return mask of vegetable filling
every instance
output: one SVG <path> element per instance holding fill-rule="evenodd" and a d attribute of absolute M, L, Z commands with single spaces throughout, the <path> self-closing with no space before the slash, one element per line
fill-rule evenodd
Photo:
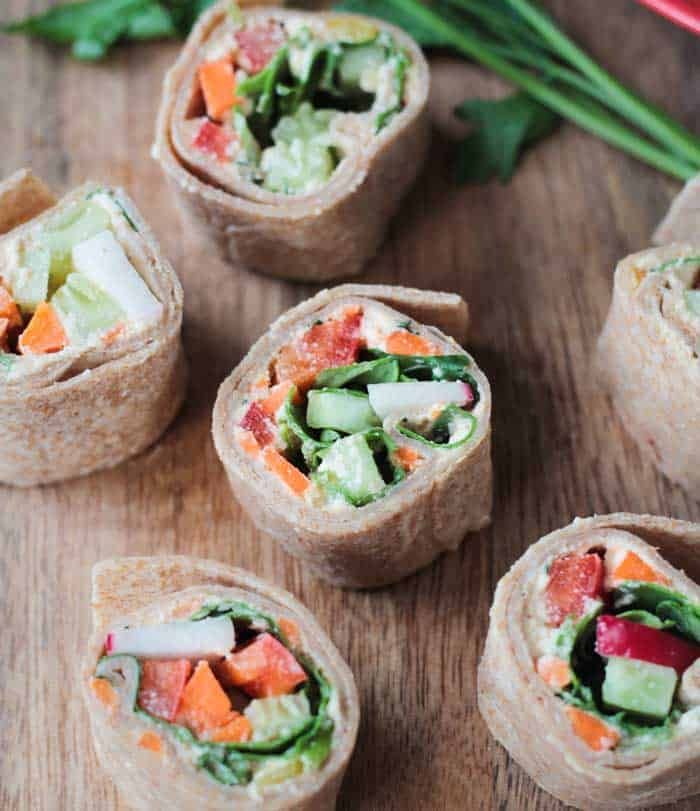
<path fill-rule="evenodd" d="M 544 618 L 544 627 L 535 628 L 535 668 L 540 676 L 567 706 L 565 710 L 575 733 L 594 751 L 656 746 L 684 730 L 696 734 L 700 711 L 700 606 L 669 587 L 669 579 L 633 550 L 613 546 L 605 550 L 594 548 L 584 554 L 570 553 L 555 558 L 543 574 L 539 616 Z"/>
<path fill-rule="evenodd" d="M 0 369 L 9 370 L 20 356 L 44 355 L 58 353 L 67 348 L 92 348 L 107 347 L 159 318 L 163 308 L 129 258 L 122 235 L 125 230 L 130 236 L 137 230 L 133 220 L 114 194 L 108 190 L 97 190 L 61 209 L 49 219 L 29 230 L 25 235 L 5 242 L 0 260 Z"/>
<path fill-rule="evenodd" d="M 189 619 L 160 625 L 122 628 L 109 633 L 90 688 L 109 710 L 116 710 L 123 701 L 123 709 L 136 714 L 154 726 L 140 740 L 138 745 L 159 752 L 167 738 L 180 753 L 215 780 L 226 785 L 265 787 L 320 769 L 329 757 L 334 725 L 328 708 L 334 689 L 309 657 L 298 650 L 299 630 L 289 618 L 276 620 L 243 602 L 208 602 Z"/>
<path fill-rule="evenodd" d="M 467 355 L 442 355 L 440 347 L 422 335 L 410 321 L 395 323 L 391 316 L 349 307 L 309 325 L 275 355 L 266 374 L 253 385 L 235 420 L 236 437 L 243 450 L 277 476 L 290 491 L 318 507 L 361 507 L 383 498 L 425 462 L 426 458 L 462 447 L 473 437 L 480 415 L 480 392 Z"/>
<path fill-rule="evenodd" d="M 272 192 L 295 195 L 315 192 L 327 183 L 347 150 L 348 139 L 358 142 L 381 131 L 403 109 L 409 58 L 388 33 L 363 20 L 348 16 L 319 17 L 311 22 L 301 17 L 281 22 L 273 20 L 245 22 L 236 8 L 218 37 L 209 46 L 196 72 L 193 95 L 187 108 L 187 118 L 197 124 L 191 142 L 192 148 L 216 163 L 234 166 L 239 176 Z"/>

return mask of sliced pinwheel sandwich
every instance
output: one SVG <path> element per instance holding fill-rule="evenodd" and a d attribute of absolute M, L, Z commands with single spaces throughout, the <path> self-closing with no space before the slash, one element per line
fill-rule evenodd
<path fill-rule="evenodd" d="M 83 667 L 83 688 L 99 759 L 133 809 L 192 811 L 202 808 L 238 811 L 243 809 L 331 811 L 355 741 L 359 719 L 358 700 L 352 673 L 314 619 L 292 596 L 238 569 L 195 558 L 177 557 L 112 559 L 97 565 L 93 573 L 93 617 L 95 629 Z"/>
<path fill-rule="evenodd" d="M 419 318 L 465 334 L 466 305 L 458 296 L 394 287 L 346 285 L 321 293 L 282 316 L 257 343 L 221 387 L 214 412 L 214 439 L 237 498 L 260 528 L 278 540 L 290 553 L 301 557 L 314 572 L 336 584 L 361 588 L 391 583 L 428 564 L 444 550 L 457 548 L 466 532 L 483 527 L 489 521 L 491 502 L 490 422 L 491 398 L 488 380 L 461 346 L 434 326 L 425 326 Z"/>
<path fill-rule="evenodd" d="M 598 366 L 601 382 L 610 393 L 623 424 L 645 454 L 663 473 L 695 495 L 700 495 L 700 412 L 697 407 L 700 387 L 700 246 L 678 244 L 645 251 L 628 257 L 616 269 L 612 304 L 598 346 Z"/>
<path fill-rule="evenodd" d="M 427 65 L 417 45 L 401 29 L 358 15 L 306 12 L 268 8 L 241 11 L 227 0 L 202 17 L 165 82 L 154 152 L 193 218 L 234 263 L 278 277 L 322 281 L 357 273 L 377 249 L 390 218 L 420 169 L 427 147 L 428 124 L 426 106 L 429 81 Z"/>
<path fill-rule="evenodd" d="M 57 202 L 31 173 L 19 172 L 0 187 L 0 220 L 8 229 L 0 238 L 0 482 L 17 485 L 39 484 L 75 476 L 117 464 L 155 441 L 174 417 L 184 395 L 184 363 L 181 346 L 182 290 L 170 264 L 164 259 L 151 232 L 123 191 L 88 183 Z"/>
<path fill-rule="evenodd" d="M 495 594 L 484 655 L 478 671 L 479 708 L 493 735 L 542 787 L 566 803 L 582 809 L 633 809 L 676 801 L 700 793 L 697 763 L 700 751 L 700 589 L 695 578 L 700 578 L 700 525 L 649 516 L 616 514 L 578 520 L 536 542 L 500 581 Z"/>

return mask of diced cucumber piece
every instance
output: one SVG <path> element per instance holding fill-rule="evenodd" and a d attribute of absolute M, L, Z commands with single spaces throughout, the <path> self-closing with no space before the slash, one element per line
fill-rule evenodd
<path fill-rule="evenodd" d="M 126 314 L 116 302 L 86 277 L 79 273 L 71 273 L 66 281 L 53 296 L 51 301 L 70 339 L 73 344 L 85 343 L 95 339 L 126 318 Z"/>
<path fill-rule="evenodd" d="M 355 434 L 336 441 L 324 454 L 323 460 L 318 468 L 319 481 L 324 488 L 331 490 L 335 489 L 353 502 L 361 503 L 382 492 L 386 486 L 377 466 L 370 448 L 363 434 Z"/>
<path fill-rule="evenodd" d="M 129 260 L 123 248 L 111 231 L 105 230 L 78 244 L 72 250 L 73 265 L 76 271 L 86 277 L 122 309 L 130 321 L 143 323 L 157 319 L 162 311 L 162 306 L 155 297 Z"/>
<path fill-rule="evenodd" d="M 287 194 L 297 194 L 310 193 L 319 189 L 327 182 L 336 167 L 330 148 L 312 142 L 308 143 L 296 138 L 290 145 L 283 142 L 263 150 L 260 167 L 264 175 L 263 186 L 273 192 Z"/>
<path fill-rule="evenodd" d="M 269 741 L 278 738 L 286 738 L 299 733 L 309 722 L 311 718 L 311 712 L 309 702 L 304 691 L 298 693 L 253 700 L 244 710 L 244 714 L 251 723 L 253 730 L 252 742 Z"/>
<path fill-rule="evenodd" d="M 359 88 L 367 92 L 373 92 L 377 89 L 378 73 L 379 69 L 387 60 L 385 49 L 378 44 L 368 44 L 362 46 L 346 49 L 338 67 L 340 81 L 343 86 L 352 89 Z"/>
<path fill-rule="evenodd" d="M 45 246 L 39 245 L 21 254 L 21 265 L 12 275 L 12 290 L 13 296 L 24 315 L 32 314 L 40 303 L 48 299 L 49 278 L 51 263 L 51 254 Z"/>
<path fill-rule="evenodd" d="M 694 314 L 700 316 L 700 290 L 687 290 L 685 293 L 685 300 L 687 308 Z"/>
<path fill-rule="evenodd" d="M 358 433 L 380 424 L 380 421 L 371 406 L 368 396 L 363 393 L 344 389 L 320 389 L 309 391 L 306 419 L 310 427 L 319 429 L 328 428 L 350 434 Z"/>
<path fill-rule="evenodd" d="M 242 113 L 235 111 L 233 115 L 233 124 L 240 141 L 241 147 L 237 162 L 246 166 L 256 167 L 260 161 L 261 153 L 261 149 L 255 137 L 249 127 L 246 118 Z"/>
<path fill-rule="evenodd" d="M 304 769 L 303 763 L 300 758 L 271 757 L 267 759 L 259 769 L 255 771 L 254 782 L 257 786 L 265 786 L 274 785 L 302 774 Z"/>
<path fill-rule="evenodd" d="M 61 213 L 48 224 L 45 232 L 41 237 L 41 244 L 49 250 L 51 255 L 50 282 L 52 290 L 63 284 L 68 274 L 73 270 L 71 253 L 74 246 L 109 228 L 111 222 L 109 214 L 105 209 L 95 203 L 82 202 Z"/>
<path fill-rule="evenodd" d="M 639 714 L 649 718 L 663 720 L 669 714 L 678 679 L 676 669 L 638 660 L 621 657 L 609 657 L 605 670 L 605 678 L 602 689 L 602 697 L 605 704 L 613 708 Z"/>
<path fill-rule="evenodd" d="M 325 146 L 329 146 L 329 127 L 332 120 L 337 114 L 335 111 L 326 109 L 315 110 L 309 102 L 303 102 L 294 114 L 282 117 L 272 132 L 273 141 L 277 144 L 284 143 L 290 145 L 298 138 L 306 143 L 316 142 Z"/>
<path fill-rule="evenodd" d="M 133 656 L 119 654 L 104 656 L 98 661 L 95 671 L 95 677 L 107 679 L 119 694 L 125 698 L 129 707 L 135 707 L 141 678 L 141 668 L 137 659 Z"/>

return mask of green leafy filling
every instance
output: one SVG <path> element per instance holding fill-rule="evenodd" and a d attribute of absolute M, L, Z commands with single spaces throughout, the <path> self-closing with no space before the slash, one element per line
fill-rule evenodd
<path fill-rule="evenodd" d="M 332 687 L 321 671 L 307 655 L 294 650 L 295 657 L 307 673 L 308 680 L 303 689 L 311 709 L 311 717 L 307 724 L 288 735 L 269 741 L 218 744 L 199 740 L 188 728 L 156 717 L 137 706 L 141 669 L 137 658 L 129 656 L 106 656 L 101 658 L 96 669 L 97 675 L 114 680 L 115 676 L 110 667 L 111 663 L 132 669 L 131 678 L 134 688 L 130 699 L 135 714 L 145 718 L 172 734 L 178 742 L 191 748 L 197 756 L 196 765 L 210 774 L 215 780 L 226 785 L 246 785 L 254 779 L 256 771 L 273 758 L 290 761 L 298 759 L 302 770 L 319 769 L 329 756 L 334 724 L 327 710 L 332 694 Z M 269 632 L 290 650 L 290 644 L 274 619 L 243 602 L 233 601 L 220 601 L 206 604 L 189 619 L 195 621 L 210 617 L 228 616 L 238 624 Z"/>
<path fill-rule="evenodd" d="M 476 429 L 477 421 L 473 414 L 453 404 L 449 404 L 432 424 L 427 433 L 422 433 L 409 427 L 408 421 L 404 419 L 397 427 L 398 432 L 407 437 L 421 442 L 431 447 L 447 450 L 459 447 L 466 443 L 472 436 Z M 460 439 L 452 440 L 460 427 L 460 423 L 468 422 L 465 434 Z"/>

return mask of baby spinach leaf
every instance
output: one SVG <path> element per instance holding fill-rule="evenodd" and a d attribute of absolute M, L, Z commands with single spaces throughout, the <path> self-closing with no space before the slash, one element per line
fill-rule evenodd
<path fill-rule="evenodd" d="M 471 438 L 476 428 L 477 422 L 476 418 L 470 413 L 453 404 L 446 407 L 434 422 L 427 434 L 422 434 L 409 428 L 405 420 L 397 426 L 398 432 L 407 437 L 421 442 L 431 447 L 448 450 L 462 446 Z M 465 436 L 458 440 L 451 442 L 451 425 L 456 420 L 466 420 L 471 423 Z"/>
<path fill-rule="evenodd" d="M 483 183 L 497 176 L 503 184 L 511 179 L 524 149 L 553 132 L 560 120 L 557 115 L 521 90 L 502 99 L 494 100 L 473 99 L 465 101 L 455 109 L 455 114 L 463 120 L 473 123 L 476 128 L 460 144 L 458 148 L 456 174 L 458 183 L 474 182 Z"/>
<path fill-rule="evenodd" d="M 371 361 L 366 361 L 349 365 L 330 368 L 322 371 L 317 375 L 314 384 L 315 389 L 327 387 L 338 388 L 351 384 L 364 385 L 371 383 L 396 382 L 399 378 L 399 366 L 397 360 L 388 356 Z"/>
<path fill-rule="evenodd" d="M 651 613 L 663 621 L 673 623 L 680 634 L 700 644 L 700 606 L 694 604 L 683 595 L 659 584 L 630 581 L 621 583 L 614 591 L 614 608 L 627 608 L 640 609 Z"/>

